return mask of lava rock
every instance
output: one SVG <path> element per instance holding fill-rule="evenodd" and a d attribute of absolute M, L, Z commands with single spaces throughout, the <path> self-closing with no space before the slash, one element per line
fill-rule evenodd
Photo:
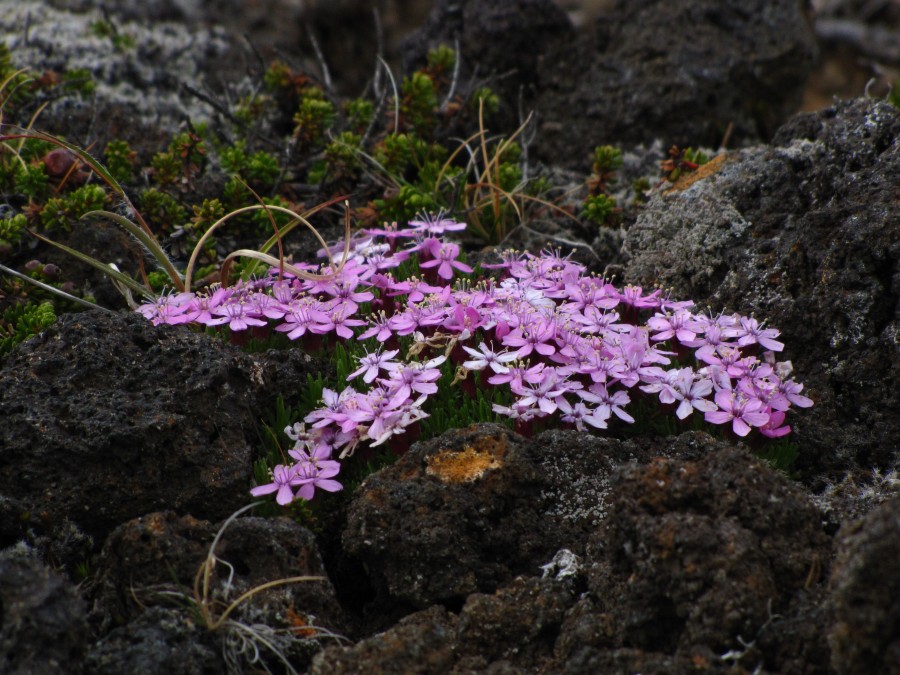
<path fill-rule="evenodd" d="M 31 507 L 31 519 L 50 521 L 68 518 L 99 541 L 114 527 L 133 518 L 165 508 L 215 521 L 221 520 L 248 501 L 257 426 L 275 392 L 268 391 L 267 357 L 256 360 L 220 340 L 179 327 L 153 326 L 139 314 L 87 313 L 64 315 L 41 335 L 19 346 L 0 369 L 0 403 L 5 415 L 0 431 L 0 492 Z M 306 381 L 303 372 L 295 370 L 296 381 Z M 286 365 L 301 369 L 303 362 L 294 360 Z"/>
<path fill-rule="evenodd" d="M 246 638 L 263 626 L 271 627 L 280 650 L 298 667 L 307 662 L 319 646 L 310 639 L 320 634 L 331 635 L 345 631 L 345 622 L 311 532 L 287 518 L 244 517 L 235 519 L 226 526 L 162 511 L 129 522 L 116 529 L 108 538 L 96 565 L 93 608 L 90 618 L 100 634 L 109 634 L 111 626 L 125 627 L 124 635 L 142 633 L 147 627 L 146 610 L 177 605 L 208 608 L 210 622 L 224 621 L 213 633 L 225 640 L 225 646 L 233 645 L 244 627 Z M 214 551 L 215 558 L 207 582 L 200 571 L 207 562 L 214 538 L 225 527 Z M 178 630 L 153 638 L 164 641 L 175 640 L 167 649 L 176 652 L 181 638 Z M 259 586 L 295 577 L 310 577 L 306 580 L 280 584 L 258 592 L 251 592 Z M 248 591 L 252 593 L 235 606 L 224 622 L 225 608 Z M 186 619 L 196 615 L 185 612 Z"/>
<path fill-rule="evenodd" d="M 422 673 L 449 673 L 455 661 L 453 638 L 458 617 L 440 605 L 406 616 L 388 631 L 361 641 L 350 647 L 330 646 L 315 656 L 309 672 L 318 675 L 332 675 L 367 672 Z"/>
<path fill-rule="evenodd" d="M 833 621 L 828 637 L 831 650 L 831 665 L 838 672 L 900 672 L 900 605 L 896 602 L 900 594 L 900 578 L 895 571 L 900 557 L 900 497 L 883 503 L 863 518 L 846 524 L 838 534 L 835 541 L 836 555 L 831 574 Z"/>
<path fill-rule="evenodd" d="M 791 0 L 767 1 L 715 0 L 619 0 L 597 21 L 593 35 L 575 45 L 569 40 L 556 42 L 541 61 L 535 105 L 543 122 L 537 144 L 538 157 L 556 164 L 586 166 L 590 158 L 585 148 L 605 143 L 638 144 L 661 138 L 667 144 L 717 147 L 728 132 L 739 144 L 770 137 L 780 123 L 799 108 L 803 86 L 815 62 L 815 38 L 798 2 Z"/>
<path fill-rule="evenodd" d="M 796 429 L 795 441 L 802 447 L 797 467 L 808 477 L 824 473 L 833 476 L 853 465 L 888 470 L 900 461 L 895 440 L 900 434 L 900 390 L 877 385 L 900 378 L 900 269 L 900 213 L 895 206 L 900 202 L 900 111 L 884 102 L 862 99 L 840 103 L 819 113 L 800 115 L 778 131 L 772 146 L 762 146 L 727 155 L 707 177 L 684 188 L 655 196 L 627 234 L 625 246 L 631 257 L 624 274 L 629 282 L 672 289 L 673 297 L 693 299 L 701 307 L 756 315 L 781 330 L 786 349 L 780 357 L 790 359 L 816 406 L 789 420 Z"/>
<path fill-rule="evenodd" d="M 226 664 L 212 636 L 191 619 L 184 611 L 161 607 L 152 607 L 142 614 L 132 623 L 112 630 L 93 646 L 85 661 L 88 672 L 98 675 L 142 675 L 146 673 L 170 673 L 174 675 L 215 675 L 226 672 Z"/>
<path fill-rule="evenodd" d="M 605 517 L 609 478 L 623 463 L 648 456 L 659 449 L 652 443 L 644 450 L 631 443 L 568 431 L 549 431 L 529 441 L 498 425 L 474 425 L 413 446 L 397 463 L 367 478 L 349 507 L 343 542 L 346 553 L 360 562 L 368 572 L 377 597 L 371 608 L 374 615 L 387 616 L 389 601 L 417 610 L 437 602 L 460 605 L 471 592 L 491 593 L 520 574 L 536 574 L 560 549 L 582 552 L 588 535 Z M 678 447 L 689 452 L 690 439 Z"/>
<path fill-rule="evenodd" d="M 367 478 L 348 510 L 348 523 L 342 537 L 345 550 L 362 561 L 380 593 L 419 609 L 436 602 L 460 601 L 473 591 L 492 591 L 519 572 L 534 571 L 558 550 L 551 534 L 541 530 L 536 495 L 540 485 L 534 466 L 521 454 L 522 439 L 501 427 L 483 424 L 457 433 L 449 433 L 414 447 L 395 464 Z"/>
<path fill-rule="evenodd" d="M 31 674 L 62 675 L 80 672 L 84 659 L 88 634 L 84 603 L 75 588 L 62 577 L 49 569 L 36 557 L 23 552 L 21 556 L 7 550 L 0 559 L 0 656 L 0 672 L 25 675 Z"/>
<path fill-rule="evenodd" d="M 700 460 L 658 459 L 648 464 L 625 467 L 618 475 L 607 518 L 589 542 L 586 558 L 588 582 L 597 609 L 612 632 L 593 646 L 638 647 L 646 651 L 676 654 L 720 654 L 753 639 L 801 590 L 818 582 L 830 556 L 830 542 L 822 528 L 820 514 L 799 488 L 742 448 L 719 448 Z"/>
<path fill-rule="evenodd" d="M 330 646 L 315 657 L 310 672 L 318 675 L 363 672 L 463 673 L 468 672 L 536 672 L 551 659 L 553 642 L 573 596 L 566 584 L 558 580 L 520 577 L 494 594 L 471 594 L 457 616 L 438 605 L 407 616 L 389 630 L 361 641 L 350 647 Z"/>
<path fill-rule="evenodd" d="M 425 65 L 428 49 L 441 45 L 458 47 L 459 69 L 457 82 L 463 89 L 474 80 L 485 81 L 506 103 L 507 117 L 515 112 L 515 103 L 525 88 L 530 98 L 537 83 L 537 68 L 543 52 L 558 42 L 570 43 L 575 37 L 574 28 L 563 10 L 551 0 L 448 0 L 440 0 L 435 5 L 424 26 L 409 37 L 404 47 L 404 68 L 410 71 Z"/>

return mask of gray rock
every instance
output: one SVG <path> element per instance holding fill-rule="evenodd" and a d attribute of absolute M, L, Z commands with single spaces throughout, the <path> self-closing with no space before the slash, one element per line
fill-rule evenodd
<path fill-rule="evenodd" d="M 155 607 L 149 609 L 130 624 L 113 630 L 94 645 L 86 659 L 87 671 L 97 675 L 143 675 L 147 673 L 170 673 L 174 675 L 216 675 L 225 671 L 225 665 L 220 652 L 209 635 L 182 610 Z"/>
<path fill-rule="evenodd" d="M 622 469 L 614 486 L 608 517 L 590 540 L 586 554 L 589 587 L 598 613 L 608 616 L 613 635 L 601 639 L 597 647 L 627 645 L 651 652 L 723 654 L 750 642 L 782 612 L 805 587 L 817 584 L 830 553 L 830 542 L 822 528 L 821 517 L 801 489 L 741 448 L 718 447 L 708 444 L 709 451 L 699 460 L 661 459 Z"/>
<path fill-rule="evenodd" d="M 62 577 L 49 569 L 36 556 L 11 554 L 8 550 L 0 559 L 0 671 L 9 675 L 65 675 L 82 671 L 88 633 L 83 601 L 73 586 Z"/>
<path fill-rule="evenodd" d="M 66 315 L 40 336 L 20 345 L 0 369 L 0 401 L 5 416 L 0 431 L 0 492 L 23 501 L 46 520 L 69 519 L 100 541 L 116 525 L 159 509 L 171 509 L 217 522 L 248 502 L 257 425 L 277 391 L 270 390 L 271 382 L 284 382 L 289 377 L 264 358 L 253 358 L 215 338 L 178 327 L 155 327 L 137 313 L 120 314 L 90 312 Z M 285 359 L 280 369 L 293 371 L 293 381 L 306 381 L 299 360 Z"/>
<path fill-rule="evenodd" d="M 831 665 L 838 672 L 900 672 L 900 607 L 896 600 L 900 595 L 900 577 L 896 574 L 897 562 L 900 557 L 900 497 L 882 504 L 863 518 L 846 524 L 839 533 L 835 540 L 836 553 L 830 583 L 834 590 L 831 602 L 835 618 L 828 635 L 831 652 Z"/>
<path fill-rule="evenodd" d="M 788 420 L 795 426 L 800 452 L 799 465 L 807 476 L 825 472 L 833 475 L 851 466 L 875 467 L 887 471 L 898 464 L 896 439 L 900 434 L 900 418 L 893 411 L 900 407 L 897 388 L 880 384 L 900 378 L 900 273 L 896 267 L 900 254 L 900 171 L 898 167 L 900 112 L 886 103 L 863 99 L 840 103 L 820 113 L 800 115 L 777 132 L 772 147 L 762 146 L 727 155 L 717 172 L 683 190 L 655 196 L 627 234 L 626 247 L 631 256 L 625 281 L 672 289 L 673 297 L 694 299 L 701 307 L 756 315 L 781 331 L 787 349 L 780 356 L 790 359 L 816 405 Z"/>
<path fill-rule="evenodd" d="M 817 55 L 814 37 L 800 4 L 791 0 L 742 2 L 710 0 L 620 0 L 597 20 L 593 34 L 574 46 L 570 40 L 559 41 L 542 54 L 535 106 L 544 122 L 537 145 L 540 157 L 555 164 L 586 166 L 591 146 L 605 143 L 638 144 L 661 138 L 667 144 L 717 147 L 732 124 L 731 140 L 740 144 L 767 137 L 799 106 L 804 84 Z"/>

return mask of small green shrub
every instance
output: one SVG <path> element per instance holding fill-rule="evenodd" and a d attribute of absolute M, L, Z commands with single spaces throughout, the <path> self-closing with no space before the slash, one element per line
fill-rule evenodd
<path fill-rule="evenodd" d="M 6 357 L 14 346 L 39 333 L 57 320 L 51 302 L 36 303 L 28 302 L 21 305 L 15 305 L 7 308 L 0 315 L 0 360 Z"/>
<path fill-rule="evenodd" d="M 83 186 L 62 197 L 49 198 L 40 213 L 41 222 L 48 231 L 59 230 L 70 231 L 73 222 L 89 212 L 103 209 L 107 201 L 107 194 L 101 186 L 92 184 Z"/>

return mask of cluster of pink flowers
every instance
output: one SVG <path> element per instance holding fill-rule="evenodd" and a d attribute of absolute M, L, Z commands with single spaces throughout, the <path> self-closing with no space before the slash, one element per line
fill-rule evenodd
<path fill-rule="evenodd" d="M 226 325 L 233 331 L 270 327 L 293 340 L 332 333 L 345 340 L 372 340 L 373 350 L 360 357 L 358 369 L 349 375 L 360 387 L 324 391 L 323 406 L 286 431 L 295 442 L 292 465 L 275 466 L 272 483 L 254 488 L 253 495 L 276 492 L 278 502 L 285 505 L 297 496 L 309 500 L 315 489 L 336 490 L 339 461 L 361 444 L 380 445 L 428 415 L 423 406 L 438 389 L 442 366 L 447 360 L 456 368 L 456 381 L 477 377 L 483 387 L 507 387 L 515 398 L 509 406 L 494 405 L 494 411 L 523 423 L 553 416 L 579 430 L 605 429 L 613 416 L 627 423 L 635 421 L 626 409 L 634 395 L 655 396 L 681 420 L 699 410 L 711 424 L 729 424 L 736 435 L 747 436 L 754 427 L 767 438 L 789 434 L 785 416 L 791 406 L 808 407 L 813 402 L 801 393 L 804 386 L 791 379 L 791 363 L 775 359 L 783 347 L 776 329 L 765 326 L 752 317 L 694 312 L 692 301 L 677 301 L 633 285 L 620 289 L 557 252 L 527 253 L 507 252 L 492 267 L 494 278 L 452 280 L 473 270 L 459 259 L 459 246 L 442 240 L 444 232 L 464 229 L 463 224 L 443 219 L 411 222 L 408 228 L 364 230 L 352 240 L 348 257 L 339 268 L 308 265 L 304 269 L 331 276 L 324 280 L 306 280 L 272 272 L 264 279 L 198 294 L 169 294 L 138 309 L 153 323 Z M 391 271 L 415 255 L 426 278 L 395 279 Z M 399 358 L 398 337 L 412 336 L 413 347 L 403 360 Z M 372 309 L 365 317 L 359 311 L 364 302 Z"/>

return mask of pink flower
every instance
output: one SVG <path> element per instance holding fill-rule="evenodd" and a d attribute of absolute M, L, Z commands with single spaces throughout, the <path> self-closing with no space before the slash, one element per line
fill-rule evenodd
<path fill-rule="evenodd" d="M 291 476 L 290 485 L 299 487 L 296 496 L 306 500 L 312 500 L 316 488 L 332 492 L 342 490 L 341 484 L 331 479 L 340 472 L 340 462 L 331 459 L 332 448 L 326 443 L 317 444 L 311 451 L 305 443 L 300 443 L 288 453 L 297 461 L 291 468 Z"/>
<path fill-rule="evenodd" d="M 783 350 L 784 344 L 774 339 L 780 335 L 780 331 L 776 329 L 764 329 L 760 323 L 754 318 L 750 317 L 740 317 L 740 326 L 726 329 L 723 333 L 728 337 L 738 337 L 738 345 L 743 347 L 749 345 L 757 343 L 766 349 L 777 352 Z"/>
<path fill-rule="evenodd" d="M 242 299 L 235 299 L 233 298 L 212 310 L 212 314 L 217 315 L 218 318 L 205 322 L 210 326 L 228 323 L 229 328 L 233 331 L 238 331 L 245 330 L 251 326 L 265 326 L 267 322 L 257 317 L 254 312 L 252 306 L 247 303 Z"/>
<path fill-rule="evenodd" d="M 421 249 L 427 251 L 432 256 L 431 260 L 419 263 L 421 268 L 438 267 L 437 275 L 446 280 L 450 280 L 454 274 L 453 269 L 467 273 L 473 273 L 473 268 L 457 260 L 460 253 L 459 245 L 448 242 L 442 242 L 435 238 L 429 238 L 421 245 Z"/>
<path fill-rule="evenodd" d="M 138 312 L 151 321 L 153 325 L 168 324 L 177 324 L 189 322 L 193 318 L 186 313 L 191 309 L 191 304 L 194 299 L 193 293 L 180 293 L 178 294 L 162 294 L 153 302 L 144 304 L 137 308 Z"/>
<path fill-rule="evenodd" d="M 276 465 L 273 470 L 273 479 L 272 483 L 255 487 L 250 491 L 252 496 L 256 497 L 277 492 L 276 500 L 278 504 L 283 506 L 288 504 L 294 499 L 293 486 L 296 485 L 292 467 L 287 467 L 283 465 Z"/>
<path fill-rule="evenodd" d="M 461 231 L 466 229 L 466 224 L 447 218 L 443 218 L 439 216 L 433 219 L 412 220 L 407 223 L 413 231 L 417 233 L 426 233 L 432 237 L 437 237 L 447 232 Z"/>
<path fill-rule="evenodd" d="M 581 401 L 577 401 L 574 405 L 569 403 L 564 397 L 558 399 L 559 410 L 562 412 L 561 419 L 564 422 L 574 424 L 578 431 L 586 431 L 584 424 L 586 423 L 597 429 L 606 429 L 609 416 L 609 409 L 597 409 L 591 410 Z"/>
<path fill-rule="evenodd" d="M 762 412 L 762 403 L 756 399 L 748 399 L 742 394 L 725 389 L 721 389 L 716 393 L 714 398 L 719 410 L 705 413 L 705 420 L 714 424 L 724 424 L 731 421 L 734 433 L 742 437 L 746 436 L 751 431 L 751 426 L 762 427 L 769 421 L 769 414 Z"/>
<path fill-rule="evenodd" d="M 380 369 L 390 370 L 393 367 L 399 365 L 391 359 L 399 353 L 398 349 L 385 352 L 377 352 L 373 354 L 367 354 L 359 359 L 360 367 L 347 376 L 348 381 L 364 373 L 363 380 L 368 384 L 374 381 L 378 374 Z"/>
<path fill-rule="evenodd" d="M 695 339 L 697 334 L 702 327 L 700 323 L 696 321 L 691 313 L 683 309 L 679 309 L 673 314 L 664 314 L 658 313 L 647 321 L 649 328 L 656 332 L 651 339 L 657 341 L 667 340 L 676 337 L 682 343 L 686 343 Z"/>
<path fill-rule="evenodd" d="M 517 356 L 515 352 L 506 352 L 496 353 L 482 341 L 477 350 L 463 345 L 463 350 L 473 357 L 472 359 L 463 363 L 463 366 L 469 370 L 480 371 L 489 366 L 494 373 L 506 373 L 510 369 L 503 364 L 516 360 Z"/>

